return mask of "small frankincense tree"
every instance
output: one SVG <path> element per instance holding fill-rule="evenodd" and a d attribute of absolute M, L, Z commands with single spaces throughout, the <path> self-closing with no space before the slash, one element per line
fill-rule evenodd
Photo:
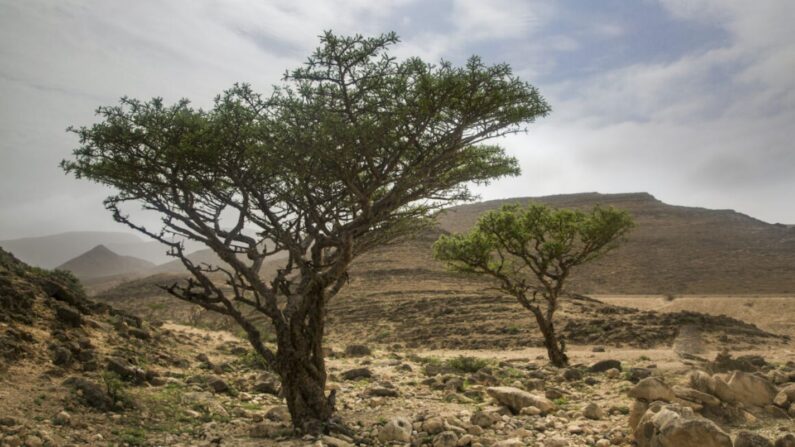
<path fill-rule="evenodd" d="M 526 124 L 548 113 L 549 107 L 534 87 L 516 78 L 507 64 L 489 66 L 474 56 L 461 68 L 444 61 L 434 66 L 414 57 L 400 62 L 388 54 L 389 47 L 399 41 L 395 35 L 341 37 L 328 32 L 321 36 L 321 44 L 302 67 L 288 73 L 271 95 L 261 96 L 246 85 L 237 85 L 219 96 L 210 110 L 193 109 L 186 100 L 166 106 L 160 98 L 145 102 L 123 97 L 120 105 L 98 108 L 99 123 L 74 129 L 81 143 L 72 159 L 61 162 L 67 172 L 113 187 L 116 192 L 104 201 L 115 219 L 169 246 L 191 274 L 189 281 L 163 287 L 176 297 L 233 318 L 245 331 L 252 346 L 279 375 L 295 429 L 314 431 L 328 428 L 334 411 L 334 393 L 325 393 L 326 377 L 323 350 L 325 316 L 329 301 L 345 286 L 351 262 L 367 250 L 423 228 L 439 207 L 471 198 L 467 185 L 518 173 L 518 163 L 498 146 L 483 144 L 489 139 L 523 130 Z M 184 254 L 184 238 L 204 243 L 223 261 L 223 265 L 196 265 Z M 161 215 L 161 227 L 147 227 L 121 209 L 125 203 L 137 203 Z M 265 344 L 248 311 L 267 316 L 275 331 L 275 349 Z M 266 278 L 259 274 L 265 262 L 279 263 L 275 276 Z M 213 279 L 219 274 L 225 277 L 225 285 Z"/>
<path fill-rule="evenodd" d="M 590 213 L 565 209 L 554 209 L 543 205 L 533 204 L 526 207 L 507 205 L 498 210 L 486 213 L 480 217 L 475 227 L 467 233 L 443 236 L 434 244 L 434 256 L 456 271 L 486 275 L 498 281 L 498 288 L 514 297 L 533 314 L 544 339 L 550 362 L 557 367 L 567 366 L 568 361 L 563 340 L 556 334 L 553 318 L 564 290 L 564 285 L 573 268 L 593 260 L 611 250 L 633 225 L 631 217 L 624 211 L 608 208 L 596 207 Z"/>

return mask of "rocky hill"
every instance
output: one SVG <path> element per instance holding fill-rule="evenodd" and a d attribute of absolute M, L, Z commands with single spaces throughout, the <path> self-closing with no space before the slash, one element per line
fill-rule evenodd
<path fill-rule="evenodd" d="M 122 256 L 112 251 L 103 245 L 99 245 L 86 252 L 58 266 L 56 269 L 70 271 L 80 279 L 84 281 L 119 275 L 138 275 L 148 271 L 155 267 L 154 264 L 145 260 L 130 256 Z"/>
<path fill-rule="evenodd" d="M 570 289 L 589 294 L 749 294 L 795 293 L 795 229 L 786 225 L 769 224 L 734 211 L 677 206 L 666 204 L 645 193 L 617 194 L 584 193 L 533 198 L 521 198 L 484 202 L 452 208 L 440 216 L 440 226 L 444 231 L 461 232 L 471 228 L 480 214 L 509 203 L 525 203 L 533 201 L 564 208 L 589 209 L 596 205 L 611 206 L 627 210 L 638 224 L 621 247 L 591 265 L 584 266 L 571 277 Z"/>

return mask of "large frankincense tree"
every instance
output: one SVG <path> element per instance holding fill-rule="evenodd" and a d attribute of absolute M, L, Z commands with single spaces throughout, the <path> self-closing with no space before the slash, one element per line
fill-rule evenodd
<path fill-rule="evenodd" d="M 328 426 L 334 412 L 334 395 L 325 393 L 326 373 L 322 346 L 326 307 L 345 284 L 351 260 L 377 245 L 387 243 L 423 227 L 439 207 L 471 198 L 467 185 L 518 173 L 518 163 L 498 146 L 482 144 L 495 137 L 523 130 L 524 125 L 548 113 L 549 107 L 535 88 L 515 77 L 507 64 L 488 66 L 475 56 L 460 68 L 446 62 L 433 66 L 414 57 L 400 62 L 388 54 L 389 47 L 399 41 L 395 35 L 339 37 L 329 32 L 321 36 L 321 46 L 268 96 L 257 94 L 248 85 L 237 85 L 219 96 L 210 110 L 193 109 L 186 100 L 167 106 L 159 98 L 146 102 L 124 98 L 119 105 L 98 108 L 99 123 L 74 129 L 82 145 L 61 165 L 68 172 L 113 187 L 116 192 L 104 201 L 116 220 L 165 243 L 191 274 L 189 281 L 165 287 L 178 298 L 233 318 L 245 331 L 253 347 L 281 377 L 283 391 L 296 429 L 316 431 Z M 215 252 L 225 265 L 195 265 L 186 255 L 181 241 L 187 238 L 204 244 Z M 276 349 L 267 346 L 241 305 L 269 318 L 275 331 Z M 162 225 L 156 228 L 143 226 L 121 208 L 130 201 L 160 214 Z M 281 262 L 274 277 L 264 278 L 259 274 L 264 262 Z M 217 273 L 225 276 L 225 285 L 213 280 Z"/>
<path fill-rule="evenodd" d="M 553 208 L 535 204 L 527 207 L 507 205 L 498 210 L 485 213 L 469 233 L 443 236 L 434 244 L 434 254 L 436 258 L 446 262 L 453 270 L 487 276 L 497 281 L 498 288 L 516 298 L 520 304 L 532 313 L 542 334 L 550 362 L 558 368 L 569 365 L 564 342 L 557 334 L 554 324 L 554 314 L 559 306 L 565 283 L 574 268 L 598 258 L 617 246 L 618 242 L 634 225 L 628 212 L 611 208 L 596 207 L 590 212 Z"/>

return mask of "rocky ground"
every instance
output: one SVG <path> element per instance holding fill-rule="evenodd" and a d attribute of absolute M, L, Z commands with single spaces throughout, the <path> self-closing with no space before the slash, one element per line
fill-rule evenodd
<path fill-rule="evenodd" d="M 349 435 L 334 433 L 319 437 L 294 436 L 275 375 L 269 373 L 243 340 L 231 333 L 171 323 L 153 324 L 108 306 L 88 301 L 70 277 L 29 268 L 0 252 L 0 446 L 134 446 L 389 445 L 448 447 L 567 446 L 794 446 L 795 362 L 792 343 L 762 335 L 758 346 L 734 341 L 734 346 L 753 348 L 748 351 L 717 354 L 714 334 L 690 330 L 674 333 L 670 344 L 653 347 L 571 345 L 572 367 L 561 369 L 548 366 L 540 349 L 433 350 L 385 340 L 356 346 L 339 337 L 331 337 L 328 389 L 336 389 L 338 414 L 351 430 Z M 738 335 L 749 328 L 737 324 Z"/>

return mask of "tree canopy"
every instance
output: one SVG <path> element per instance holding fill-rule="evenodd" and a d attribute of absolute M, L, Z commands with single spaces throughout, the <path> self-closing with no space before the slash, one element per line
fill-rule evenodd
<path fill-rule="evenodd" d="M 634 225 L 628 212 L 611 208 L 596 207 L 589 212 L 565 209 L 555 209 L 539 204 L 532 204 L 526 207 L 509 205 L 482 215 L 473 229 L 467 233 L 443 236 L 434 244 L 434 255 L 456 271 L 485 275 L 496 280 L 502 290 L 516 298 L 520 304 L 534 314 L 547 344 L 551 361 L 556 364 L 566 364 L 565 348 L 558 340 L 554 330 L 553 315 L 559 304 L 558 298 L 564 291 L 565 282 L 573 268 L 598 258 L 617 246 L 619 241 Z"/>
<path fill-rule="evenodd" d="M 246 330 L 255 349 L 281 374 L 295 424 L 305 419 L 326 419 L 334 402 L 323 394 L 325 379 L 321 340 L 326 303 L 346 284 L 349 262 L 368 249 L 424 227 L 438 208 L 473 197 L 467 186 L 520 172 L 517 161 L 488 140 L 524 130 L 524 126 L 551 110 L 535 88 L 514 76 L 508 64 L 488 65 L 475 56 L 459 67 L 447 62 L 432 65 L 414 57 L 399 61 L 387 52 L 398 40 L 396 35 L 340 37 L 328 32 L 321 36 L 321 45 L 300 68 L 287 72 L 282 83 L 266 96 L 255 92 L 248 84 L 236 85 L 216 98 L 210 110 L 193 108 L 187 99 L 168 106 L 159 97 L 146 102 L 124 97 L 118 105 L 99 108 L 97 124 L 72 129 L 81 142 L 72 159 L 61 162 L 67 172 L 113 187 L 116 192 L 104 201 L 115 219 L 166 244 L 192 274 L 190 282 L 167 287 L 174 296 L 232 317 Z M 241 302 L 271 318 L 279 342 L 276 353 L 262 343 L 260 333 L 237 307 Z M 220 266 L 194 265 L 184 252 L 181 240 L 187 238 L 206 244 L 226 263 Z M 139 224 L 122 207 L 133 202 L 160 214 L 162 225 L 152 229 Z M 260 278 L 261 266 L 277 254 L 287 253 L 273 278 Z M 226 276 L 226 289 L 209 278 L 212 272 Z"/>

